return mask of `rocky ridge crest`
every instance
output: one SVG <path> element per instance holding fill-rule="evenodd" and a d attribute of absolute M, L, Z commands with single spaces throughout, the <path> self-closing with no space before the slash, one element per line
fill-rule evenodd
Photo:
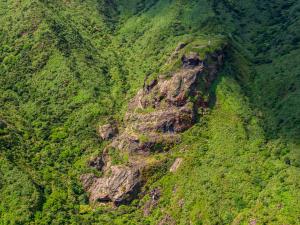
<path fill-rule="evenodd" d="M 216 79 L 218 70 L 223 63 L 224 56 L 223 51 L 218 51 L 207 55 L 205 59 L 201 60 L 198 54 L 193 52 L 183 55 L 181 59 L 181 68 L 171 74 L 171 76 L 160 76 L 144 86 L 130 102 L 124 120 L 124 128 L 118 129 L 115 124 L 106 125 L 99 128 L 100 136 L 106 140 L 112 138 L 111 142 L 104 150 L 102 155 L 94 158 L 89 161 L 89 165 L 104 173 L 102 177 L 98 177 L 93 174 L 87 174 L 80 176 L 85 189 L 89 194 L 90 202 L 101 202 L 103 203 L 112 202 L 116 205 L 127 203 L 133 199 L 138 193 L 140 189 L 147 179 L 144 175 L 149 167 L 149 157 L 155 152 L 159 152 L 170 147 L 180 140 L 180 133 L 192 127 L 200 110 L 205 110 L 208 106 L 208 95 L 212 82 Z M 118 154 L 127 156 L 126 162 L 119 165 L 114 164 L 110 152 L 113 149 Z M 181 44 L 176 50 L 177 51 L 186 46 Z M 119 134 L 116 132 L 120 130 Z"/>

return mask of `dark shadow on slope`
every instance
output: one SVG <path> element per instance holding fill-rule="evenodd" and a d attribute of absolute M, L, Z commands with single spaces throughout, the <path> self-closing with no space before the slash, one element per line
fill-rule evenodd
<path fill-rule="evenodd" d="M 300 79 L 299 55 L 300 43 L 299 33 L 295 32 L 300 20 L 299 13 L 295 9 L 300 7 L 300 2 L 294 0 L 289 2 L 281 0 L 274 2 L 261 2 L 258 4 L 251 2 L 245 4 L 238 1 L 230 1 L 224 0 L 214 2 L 213 7 L 220 20 L 222 20 L 224 29 L 231 33 L 230 36 L 233 47 L 230 59 L 232 65 L 231 69 L 231 73 L 238 81 L 249 100 L 258 117 L 262 119 L 261 125 L 264 129 L 268 139 L 273 139 L 280 138 L 288 142 L 300 144 Z"/>

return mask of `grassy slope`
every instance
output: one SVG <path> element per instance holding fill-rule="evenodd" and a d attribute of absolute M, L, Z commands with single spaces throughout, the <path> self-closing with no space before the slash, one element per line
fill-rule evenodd
<path fill-rule="evenodd" d="M 8 167 L 12 166 L 11 177 L 24 172 L 22 180 L 0 182 L 3 193 L 14 190 L 24 190 L 23 194 L 10 195 L 10 198 L 0 198 L 1 223 L 9 225 L 8 218 L 16 218 L 22 224 L 32 220 L 37 224 L 79 224 L 106 223 L 156 224 L 165 212 L 182 224 L 201 222 L 205 224 L 246 224 L 252 219 L 256 219 L 258 224 L 299 223 L 297 201 L 299 197 L 298 168 L 299 156 L 294 138 L 299 134 L 298 80 L 297 49 L 289 53 L 289 47 L 298 45 L 293 38 L 285 43 L 285 34 L 279 30 L 288 23 L 290 33 L 298 22 L 296 3 L 285 7 L 284 13 L 290 12 L 291 21 L 277 19 L 272 25 L 266 21 L 273 21 L 265 4 L 258 10 L 259 3 L 253 2 L 240 6 L 234 1 L 216 4 L 205 1 L 136 1 L 112 3 L 112 1 L 84 1 L 14 1 L 0 3 L 1 28 L 0 37 L 1 42 L 0 71 L 1 105 L 0 118 L 10 124 L 22 138 L 9 146 L 3 141 L 1 170 L 2 174 L 8 174 Z M 101 151 L 101 143 L 96 139 L 95 124 L 104 122 L 111 115 L 120 119 L 128 100 L 142 84 L 146 74 L 155 76 L 179 42 L 193 38 L 205 43 L 214 39 L 216 33 L 225 33 L 230 32 L 235 44 L 231 63 L 236 66 L 226 70 L 216 86 L 216 104 L 212 112 L 190 131 L 185 134 L 183 143 L 175 148 L 168 157 L 184 156 L 185 160 L 183 168 L 175 174 L 168 174 L 151 186 L 163 186 L 163 194 L 158 206 L 149 217 L 142 219 L 141 211 L 136 210 L 136 203 L 112 212 L 108 209 L 93 209 L 87 205 L 87 201 L 78 181 L 78 175 L 86 171 L 85 162 L 86 158 Z M 280 10 L 285 1 L 277 1 L 273 5 L 273 14 Z M 250 98 L 245 98 L 237 83 L 232 77 L 236 77 Z M 16 211 L 15 201 L 22 202 L 24 210 Z M 268 38 L 259 36 L 260 29 L 269 31 Z M 272 47 L 274 36 L 279 39 L 278 49 Z M 259 124 L 264 125 L 271 140 L 267 139 Z M 169 207 L 175 205 L 183 199 L 183 207 Z M 273 59 L 272 64 L 265 64 L 263 60 Z M 281 96 L 277 92 L 279 86 L 283 88 Z M 253 15 L 262 15 L 253 22 Z M 123 11 L 120 15 L 117 11 L 116 5 Z M 27 183 L 21 189 L 18 182 Z M 172 191 L 176 184 L 176 194 Z M 289 71 L 283 70 L 288 65 Z M 273 134 L 280 134 L 280 139 Z"/>

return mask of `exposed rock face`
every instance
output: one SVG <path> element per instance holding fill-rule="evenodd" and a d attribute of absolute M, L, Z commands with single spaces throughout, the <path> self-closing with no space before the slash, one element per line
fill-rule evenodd
<path fill-rule="evenodd" d="M 179 168 L 183 161 L 183 159 L 181 158 L 177 158 L 173 164 L 170 169 L 170 172 L 176 172 L 178 168 Z"/>
<path fill-rule="evenodd" d="M 140 171 L 137 167 L 119 166 L 111 166 L 111 175 L 108 177 L 102 177 L 98 178 L 91 174 L 82 175 L 81 179 L 85 188 L 90 194 L 90 201 L 95 202 L 97 201 L 102 202 L 107 202 L 112 201 L 117 205 L 125 202 L 131 200 L 134 195 L 138 190 L 141 184 L 140 177 Z"/>
<path fill-rule="evenodd" d="M 118 134 L 118 130 L 116 124 L 110 123 L 112 124 L 108 124 L 101 126 L 99 126 L 98 131 L 100 137 L 104 140 L 109 140 L 113 138 Z"/>
<path fill-rule="evenodd" d="M 218 69 L 222 64 L 223 58 L 223 53 L 219 52 L 208 56 L 206 60 L 202 61 L 197 53 L 191 53 L 182 57 L 182 67 L 173 73 L 171 77 L 167 77 L 161 76 L 143 87 L 131 101 L 124 119 L 124 126 L 121 133 L 117 136 L 118 129 L 110 125 L 103 126 L 99 128 L 99 134 L 105 141 L 116 136 L 110 145 L 105 149 L 102 157 L 97 157 L 89 162 L 89 165 L 103 171 L 104 175 L 100 178 L 90 174 L 84 175 L 81 178 L 85 189 L 90 195 L 90 202 L 112 202 L 118 205 L 132 200 L 141 186 L 143 185 L 144 179 L 142 171 L 147 170 L 147 158 L 153 151 L 161 151 L 162 147 L 166 148 L 179 141 L 180 141 L 180 133 L 190 128 L 194 123 L 199 108 L 208 106 L 207 101 L 204 96 L 208 94 L 212 82 L 216 77 Z M 108 152 L 111 147 L 122 153 L 129 155 L 127 165 L 114 166 Z M 177 159 L 174 171 L 182 161 L 178 160 Z M 178 51 L 185 46 L 180 45 Z"/>

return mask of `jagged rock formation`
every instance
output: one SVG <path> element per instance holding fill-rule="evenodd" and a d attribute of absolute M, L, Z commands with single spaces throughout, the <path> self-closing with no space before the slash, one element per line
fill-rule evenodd
<path fill-rule="evenodd" d="M 182 64 L 181 68 L 168 77 L 162 75 L 144 86 L 130 102 L 124 120 L 124 126 L 119 135 L 114 138 L 111 143 L 104 151 L 102 156 L 91 160 L 88 164 L 103 172 L 103 177 L 97 177 L 92 174 L 86 174 L 81 177 L 85 190 L 89 193 L 91 202 L 114 202 L 116 205 L 128 202 L 134 198 L 138 191 L 145 181 L 145 177 L 143 177 L 143 171 L 147 170 L 147 158 L 152 152 L 159 151 L 163 148 L 167 148 L 180 140 L 180 133 L 188 129 L 194 124 L 199 108 L 206 108 L 208 105 L 208 95 L 211 84 L 216 77 L 218 69 L 222 64 L 224 55 L 222 51 L 207 55 L 206 60 L 201 60 L 197 53 L 184 54 L 181 59 Z M 126 165 L 113 165 L 111 157 L 109 153 L 111 149 L 115 149 L 119 154 L 128 154 L 128 160 Z M 116 129 L 109 125 L 100 128 L 100 134 L 102 139 L 108 140 L 116 135 Z M 178 51 L 186 46 L 182 43 L 176 51 Z"/>
<path fill-rule="evenodd" d="M 131 196 L 135 194 L 138 190 L 140 186 L 140 172 L 139 168 L 131 166 L 132 167 L 126 166 L 111 166 L 111 176 L 98 178 L 91 174 L 83 175 L 81 179 L 82 179 L 83 184 L 86 189 L 90 194 L 90 201 L 94 202 L 98 200 L 102 202 L 107 202 L 111 201 L 116 204 L 123 203 L 131 199 Z"/>
<path fill-rule="evenodd" d="M 101 140 L 107 140 L 111 139 L 117 135 L 118 134 L 118 130 L 116 124 L 112 123 L 108 124 L 106 124 L 102 126 L 99 126 L 98 129 L 99 136 L 103 139 Z"/>

